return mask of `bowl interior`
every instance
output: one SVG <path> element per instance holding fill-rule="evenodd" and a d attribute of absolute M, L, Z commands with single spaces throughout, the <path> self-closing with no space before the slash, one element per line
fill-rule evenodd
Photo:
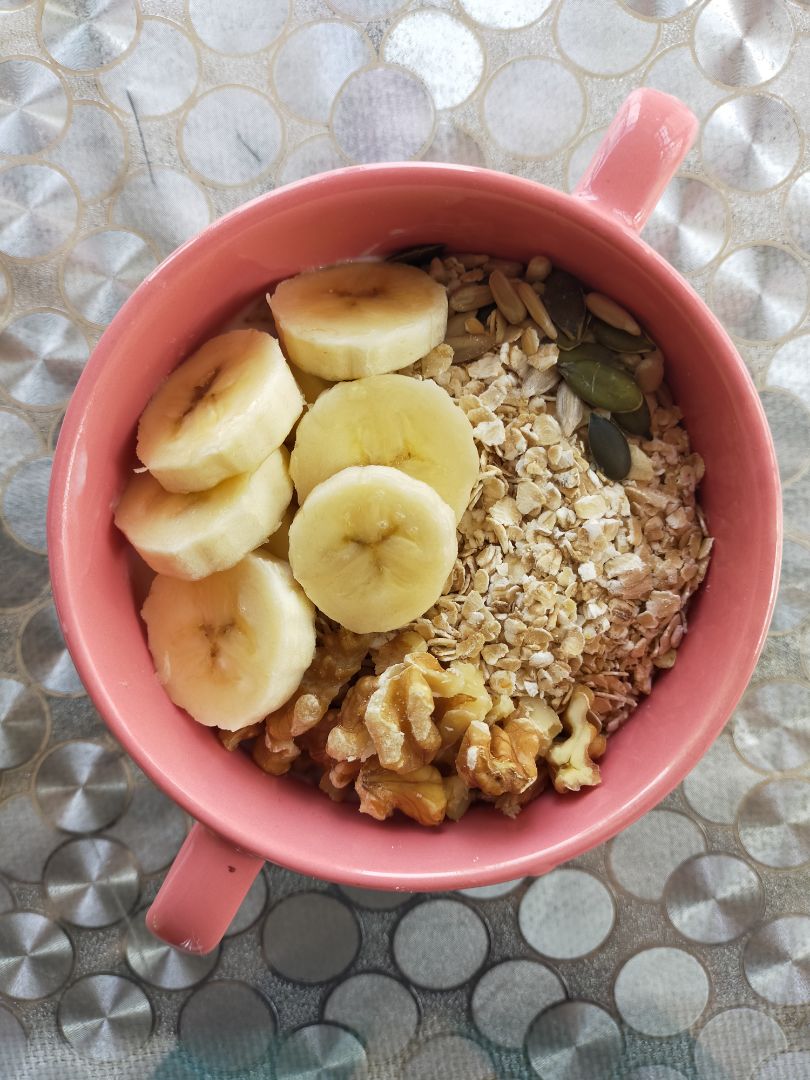
<path fill-rule="evenodd" d="M 756 393 L 726 335 L 683 281 L 636 238 L 579 201 L 514 177 L 451 166 L 412 165 L 352 169 L 303 182 L 258 200 L 215 224 L 167 260 L 122 309 L 100 343 L 77 389 L 63 426 L 54 468 L 49 525 L 55 597 L 68 645 L 98 709 L 127 750 L 162 787 L 198 818 L 242 847 L 305 873 L 371 887 L 429 889 L 481 884 L 544 870 L 610 836 L 656 803 L 680 780 L 717 735 L 747 683 L 764 635 L 773 600 L 778 560 L 778 487 L 771 443 Z M 156 679 L 137 608 L 127 545 L 112 523 L 111 509 L 132 464 L 136 421 L 160 379 L 266 284 L 306 267 L 397 249 L 421 241 L 526 258 L 542 252 L 634 311 L 665 351 L 670 382 L 707 469 L 701 499 L 717 544 L 709 575 L 691 610 L 690 627 L 673 670 L 664 675 L 624 729 L 611 738 L 600 787 L 567 799 L 547 793 L 513 822 L 489 811 L 472 811 L 459 823 L 428 832 L 407 821 L 374 822 L 289 779 L 268 778 L 242 753 L 227 754 L 215 737 L 172 706 Z"/>

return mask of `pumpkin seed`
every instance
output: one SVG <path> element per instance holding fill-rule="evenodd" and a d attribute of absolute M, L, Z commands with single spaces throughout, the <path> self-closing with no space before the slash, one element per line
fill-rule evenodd
<path fill-rule="evenodd" d="M 646 399 L 643 399 L 640 407 L 632 412 L 614 412 L 613 418 L 625 431 L 631 434 L 643 437 L 647 439 L 651 438 L 651 432 L 650 428 L 651 420 L 650 412 Z"/>
<path fill-rule="evenodd" d="M 445 250 L 445 244 L 429 244 L 410 247 L 386 256 L 386 261 L 403 263 L 418 266 L 442 255 Z"/>
<path fill-rule="evenodd" d="M 597 465 L 608 478 L 617 481 L 623 480 L 631 469 L 631 459 L 630 448 L 624 435 L 618 426 L 610 420 L 592 412 L 588 424 L 588 437 L 591 452 Z"/>
<path fill-rule="evenodd" d="M 581 342 L 566 350 L 565 363 L 575 363 L 585 360 L 592 360 L 615 367 L 620 367 L 620 362 L 615 353 L 595 342 Z"/>
<path fill-rule="evenodd" d="M 611 412 L 632 412 L 639 408 L 643 401 L 643 395 L 633 378 L 622 369 L 592 358 L 570 361 L 570 351 L 558 360 L 558 366 L 561 375 L 572 389 L 587 403 L 598 408 L 603 408 Z"/>
<path fill-rule="evenodd" d="M 543 302 L 555 325 L 571 339 L 580 339 L 583 330 L 586 314 L 586 307 L 581 284 L 574 276 L 564 271 L 555 269 L 546 278 L 544 284 Z"/>
<path fill-rule="evenodd" d="M 601 344 L 617 352 L 635 354 L 651 351 L 655 347 L 653 343 L 643 335 L 634 335 L 620 329 L 613 327 L 599 319 L 593 317 L 591 325 L 597 340 Z"/>

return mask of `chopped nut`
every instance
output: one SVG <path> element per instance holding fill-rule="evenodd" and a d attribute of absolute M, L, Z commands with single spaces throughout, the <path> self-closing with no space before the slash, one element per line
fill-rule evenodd
<path fill-rule="evenodd" d="M 356 780 L 355 789 L 360 799 L 360 811 L 381 821 L 390 817 L 397 808 L 423 826 L 439 825 L 444 818 L 448 801 L 441 773 L 433 766 L 424 766 L 405 774 L 390 771 L 383 768 L 373 759 L 363 765 Z"/>

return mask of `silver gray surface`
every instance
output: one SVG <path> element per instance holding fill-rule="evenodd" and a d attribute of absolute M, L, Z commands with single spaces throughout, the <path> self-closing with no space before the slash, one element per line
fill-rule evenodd
<path fill-rule="evenodd" d="M 797 0 L 179 0 L 0 0 L 0 1076 L 22 1080 L 361 1077 L 411 1080 L 508 1078 L 654 1080 L 806 1080 L 810 1072 L 810 339 L 808 275 L 810 251 L 810 5 Z M 43 518 L 50 461 L 66 403 L 104 324 L 157 261 L 215 217 L 273 186 L 349 162 L 411 156 L 495 167 L 570 190 L 623 96 L 643 84 L 681 95 L 702 120 L 701 136 L 649 222 L 645 236 L 705 296 L 732 333 L 761 394 L 775 436 L 785 503 L 785 559 L 776 617 L 754 680 L 725 732 L 675 794 L 618 838 L 549 876 L 440 898 L 340 889 L 269 866 L 257 880 L 220 949 L 207 958 L 188 958 L 150 938 L 142 917 L 187 830 L 187 818 L 120 753 L 82 690 L 49 601 Z"/>

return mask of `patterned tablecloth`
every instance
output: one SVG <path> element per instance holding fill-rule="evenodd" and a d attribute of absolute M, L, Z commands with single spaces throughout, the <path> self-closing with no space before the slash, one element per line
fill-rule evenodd
<path fill-rule="evenodd" d="M 792 0 L 0 0 L 0 996 L 0 1077 L 11 1078 L 359 1077 L 440 1080 L 541 1076 L 545 1080 L 807 1080 L 810 1070 L 810 338 L 808 331 L 810 4 Z M 753 683 L 724 734 L 675 794 L 615 840 L 543 878 L 450 895 L 412 896 L 344 890 L 267 866 L 217 953 L 193 959 L 149 937 L 143 915 L 189 822 L 118 750 L 84 693 L 61 639 L 49 595 L 44 522 L 50 463 L 63 409 L 96 338 L 134 287 L 170 250 L 219 215 L 268 188 L 349 162 L 421 157 L 489 165 L 569 190 L 622 97 L 641 84 L 679 94 L 702 119 L 700 137 L 644 234 L 702 293 L 732 333 L 756 381 L 775 435 L 785 499 L 784 571 L 773 626 Z"/>

